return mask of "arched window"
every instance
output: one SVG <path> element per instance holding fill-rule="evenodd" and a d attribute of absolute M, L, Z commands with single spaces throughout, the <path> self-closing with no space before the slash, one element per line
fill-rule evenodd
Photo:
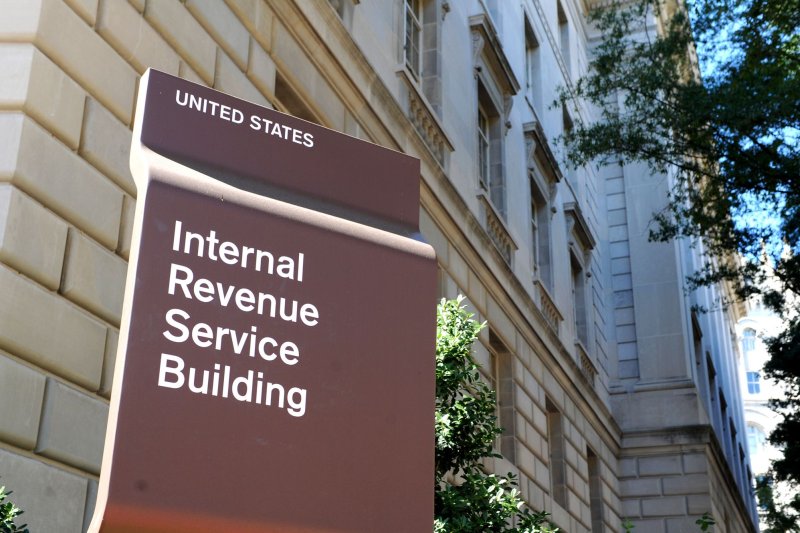
<path fill-rule="evenodd" d="M 743 350 L 746 353 L 755 350 L 756 331 L 751 328 L 746 328 L 743 333 L 743 338 L 742 342 Z"/>
<path fill-rule="evenodd" d="M 766 441 L 766 436 L 763 430 L 755 424 L 747 424 L 747 434 L 748 446 L 751 457 L 756 456 L 763 452 Z"/>

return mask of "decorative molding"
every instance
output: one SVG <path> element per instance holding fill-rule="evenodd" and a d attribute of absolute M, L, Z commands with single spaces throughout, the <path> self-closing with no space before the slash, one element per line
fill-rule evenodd
<path fill-rule="evenodd" d="M 573 202 L 564 203 L 564 210 L 568 224 L 568 231 L 575 235 L 579 240 L 584 252 L 588 252 L 594 248 L 596 244 L 596 240 L 583 216 L 577 203 Z"/>
<path fill-rule="evenodd" d="M 505 223 L 499 215 L 496 209 L 489 198 L 483 190 L 477 196 L 483 206 L 487 233 L 500 254 L 503 258 L 507 265 L 511 266 L 514 253 L 518 248 L 511 235 Z"/>
<path fill-rule="evenodd" d="M 525 123 L 523 129 L 526 139 L 530 139 L 531 143 L 530 151 L 527 155 L 527 164 L 529 169 L 533 168 L 537 161 L 540 167 L 544 172 L 547 178 L 554 184 L 560 182 L 563 178 L 563 174 L 556 158 L 552 151 L 540 121 L 536 121 Z M 554 189 L 551 193 L 551 201 Z"/>
<path fill-rule="evenodd" d="M 594 387 L 597 374 L 597 369 L 589 356 L 586 349 L 580 341 L 576 341 L 575 347 L 581 373 L 593 388 Z"/>
<path fill-rule="evenodd" d="M 405 84 L 408 97 L 408 105 L 407 110 L 409 119 L 426 146 L 443 169 L 447 168 L 448 155 L 455 149 L 444 131 L 443 127 L 435 113 L 431 109 L 424 96 L 420 94 L 418 86 L 407 70 L 403 68 L 398 70 L 397 74 Z"/>
<path fill-rule="evenodd" d="M 486 14 L 483 13 L 469 17 L 469 22 L 472 33 L 473 53 L 473 62 L 477 69 L 479 65 L 479 57 L 485 58 L 484 63 L 491 71 L 491 75 L 499 85 L 503 94 L 514 96 L 519 91 L 520 85 L 515 76 L 508 60 L 502 48 L 499 38 L 492 22 Z M 510 107 L 506 111 L 510 111 Z"/>
<path fill-rule="evenodd" d="M 547 323 L 558 336 L 560 323 L 563 321 L 563 316 L 558 309 L 550 295 L 549 290 L 537 278 L 534 282 L 537 289 L 537 293 L 539 297 L 539 307 Z"/>

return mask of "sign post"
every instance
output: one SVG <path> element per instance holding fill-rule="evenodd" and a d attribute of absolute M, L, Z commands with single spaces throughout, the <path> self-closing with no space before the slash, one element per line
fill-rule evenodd
<path fill-rule="evenodd" d="M 418 240 L 418 160 L 150 69 L 141 80 L 131 158 L 138 198 L 108 430 L 96 509 L 90 533 L 313 532 L 430 532 L 433 512 L 433 461 L 435 260 L 432 248 Z"/>

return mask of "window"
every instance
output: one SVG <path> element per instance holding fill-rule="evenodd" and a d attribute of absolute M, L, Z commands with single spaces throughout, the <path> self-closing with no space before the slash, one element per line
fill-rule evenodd
<path fill-rule="evenodd" d="M 563 507 L 566 507 L 566 496 L 567 492 L 566 483 L 566 463 L 563 419 L 561 414 L 550 398 L 546 397 L 545 400 L 547 419 L 547 424 L 549 455 L 549 463 L 551 479 L 552 493 L 553 499 Z"/>
<path fill-rule="evenodd" d="M 586 297 L 585 276 L 583 267 L 577 257 L 571 253 L 571 271 L 574 321 L 576 330 L 576 337 L 582 343 L 584 347 L 588 347 L 588 335 L 587 318 Z"/>
<path fill-rule="evenodd" d="M 574 124 L 569 112 L 565 106 L 562 106 L 562 130 L 565 137 L 568 137 L 572 132 L 574 128 Z M 565 172 L 567 180 L 572 186 L 577 195 L 578 192 L 577 187 L 578 185 L 576 179 L 577 177 L 575 169 L 570 165 L 566 165 Z"/>
<path fill-rule="evenodd" d="M 480 186 L 487 191 L 490 178 L 490 145 L 489 120 L 486 113 L 481 105 L 478 106 L 478 142 L 479 164 L 479 174 Z"/>
<path fill-rule="evenodd" d="M 603 531 L 603 513 L 602 484 L 600 476 L 600 466 L 598 457 L 591 449 L 587 447 L 587 457 L 589 480 L 590 506 L 591 516 L 591 532 L 598 533 Z"/>
<path fill-rule="evenodd" d="M 421 73 L 422 27 L 422 0 L 405 0 L 405 33 L 404 53 L 406 65 L 415 78 L 419 79 Z"/>
<path fill-rule="evenodd" d="M 570 38 L 569 25 L 565 10 L 564 9 L 561 2 L 558 2 L 557 7 L 557 11 L 560 47 L 561 55 L 568 73 L 570 73 L 571 66 L 570 55 Z"/>
<path fill-rule="evenodd" d="M 498 424 L 502 429 L 499 439 L 498 451 L 508 460 L 513 463 L 515 462 L 515 420 L 514 403 L 513 364 L 512 355 L 505 345 L 494 332 L 490 330 L 489 340 L 493 363 L 494 382 L 497 398 L 497 416 Z"/>
<path fill-rule="evenodd" d="M 569 248 L 573 313 L 575 328 L 576 342 L 580 342 L 587 353 L 590 348 L 590 326 L 592 322 L 590 313 L 589 298 L 591 291 L 589 284 L 589 270 L 591 263 L 591 250 L 595 247 L 596 241 L 578 205 L 574 202 L 564 203 L 564 212 L 566 217 L 570 239 Z"/>
<path fill-rule="evenodd" d="M 763 450 L 766 440 L 765 432 L 758 427 L 752 424 L 747 424 L 747 436 L 749 452 L 751 457 L 758 456 Z"/>
<path fill-rule="evenodd" d="M 552 279 L 550 226 L 551 214 L 547 199 L 536 184 L 535 179 L 531 175 L 531 216 L 532 246 L 535 272 L 538 278 L 548 291 L 553 291 Z"/>
<path fill-rule="evenodd" d="M 486 87 L 479 81 L 478 88 L 477 136 L 478 149 L 479 181 L 481 188 L 487 192 L 493 206 L 501 217 L 506 217 L 505 181 L 503 163 L 503 156 L 502 127 L 499 113 Z"/>
<path fill-rule="evenodd" d="M 744 329 L 742 343 L 743 351 L 746 353 L 753 351 L 755 349 L 756 331 L 750 328 Z"/>
<path fill-rule="evenodd" d="M 328 0 L 328 2 L 342 21 L 346 28 L 351 28 L 352 23 L 354 4 L 354 0 Z"/>
<path fill-rule="evenodd" d="M 760 394 L 760 372 L 747 372 L 747 381 L 748 393 L 753 394 Z"/>
<path fill-rule="evenodd" d="M 525 23 L 525 78 L 527 95 L 531 103 L 538 112 L 542 112 L 541 91 L 541 79 L 540 50 L 539 43 L 534 33 L 530 23 L 526 18 Z"/>
<path fill-rule="evenodd" d="M 550 314 L 545 311 L 545 315 L 554 327 L 561 319 L 551 300 L 553 288 L 552 245 L 551 233 L 552 229 L 553 204 L 557 188 L 557 184 L 561 179 L 561 174 L 540 123 L 535 121 L 523 125 L 526 151 L 526 163 L 530 187 L 532 268 L 535 278 L 548 294 L 542 295 L 542 299 L 549 300 L 549 304 L 542 307 L 552 307 Z"/>

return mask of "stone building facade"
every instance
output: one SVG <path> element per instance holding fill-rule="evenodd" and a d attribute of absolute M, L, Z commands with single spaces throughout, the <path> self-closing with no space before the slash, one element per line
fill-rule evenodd
<path fill-rule="evenodd" d="M 672 179 L 633 165 L 569 170 L 555 139 L 577 119 L 592 119 L 592 108 L 552 105 L 558 86 L 567 88 L 586 69 L 596 32 L 587 24 L 587 2 L 575 0 L 0 0 L 0 369 L 0 481 L 12 489 L 34 532 L 78 532 L 87 526 L 94 505 L 114 363 L 136 192 L 127 166 L 137 79 L 150 66 L 420 158 L 420 230 L 438 253 L 441 297 L 463 293 L 479 319 L 488 321 L 475 353 L 499 394 L 498 416 L 504 431 L 497 445 L 503 457 L 486 466 L 518 475 L 524 500 L 567 532 L 620 531 L 627 518 L 642 532 L 694 531 L 697 517 L 710 511 L 721 533 L 754 531 L 756 521 L 734 356 L 737 307 L 695 315 L 691 306 L 715 301 L 723 287 L 686 294 L 683 281 L 702 257 L 702 247 L 648 242 L 650 215 L 663 206 Z"/>

